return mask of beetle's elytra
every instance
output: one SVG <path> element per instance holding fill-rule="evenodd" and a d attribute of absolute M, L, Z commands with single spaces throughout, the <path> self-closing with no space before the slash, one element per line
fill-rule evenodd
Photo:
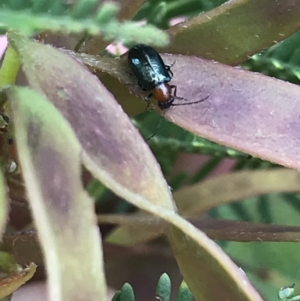
<path fill-rule="evenodd" d="M 156 99 L 159 107 L 163 110 L 166 110 L 172 106 L 187 105 L 201 102 L 208 98 L 208 96 L 205 98 L 194 102 L 174 104 L 175 99 L 184 99 L 176 95 L 178 86 L 169 84 L 173 76 L 173 73 L 170 66 L 166 65 L 157 51 L 150 46 L 142 44 L 137 44 L 128 51 L 128 60 L 129 66 L 132 72 L 138 80 L 138 85 L 145 91 L 151 91 L 151 92 L 146 99 L 148 102 L 151 97 Z"/>

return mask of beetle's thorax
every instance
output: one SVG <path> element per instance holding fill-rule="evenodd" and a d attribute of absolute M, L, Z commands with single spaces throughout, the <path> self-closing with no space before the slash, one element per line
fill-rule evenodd
<path fill-rule="evenodd" d="M 153 89 L 152 93 L 154 98 L 160 103 L 168 102 L 172 98 L 171 88 L 169 84 L 167 83 L 160 83 Z"/>

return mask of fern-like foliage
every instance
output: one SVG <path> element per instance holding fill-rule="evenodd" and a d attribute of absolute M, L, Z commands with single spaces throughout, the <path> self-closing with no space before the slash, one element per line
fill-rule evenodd
<path fill-rule="evenodd" d="M 171 289 L 171 281 L 169 277 L 165 272 L 164 274 L 162 274 L 158 282 L 156 293 L 157 299 L 163 301 L 170 301 Z M 113 298 L 112 301 L 135 301 L 135 298 L 133 289 L 131 285 L 127 283 L 125 283 L 121 289 L 120 291 L 116 292 L 116 293 Z M 193 297 L 191 292 L 188 287 L 185 281 L 183 280 L 179 288 L 177 296 L 176 301 L 192 301 Z"/>
<path fill-rule="evenodd" d="M 250 158 L 248 154 L 243 153 L 228 147 L 226 147 L 197 136 L 169 122 L 164 121 L 163 126 L 159 127 L 157 132 L 148 142 L 152 149 L 157 152 L 168 148 L 168 152 L 172 151 L 189 153 L 202 154 L 207 154 L 215 156 L 229 157 L 237 159 Z M 146 112 L 137 116 L 133 120 L 133 122 L 137 128 L 141 131 L 142 135 L 146 138 L 153 134 L 162 117 L 154 113 Z"/>
<path fill-rule="evenodd" d="M 163 273 L 158 282 L 156 290 L 156 298 L 161 301 L 170 301 L 171 293 L 171 281 L 167 273 Z M 125 283 L 119 292 L 117 291 L 111 301 L 135 301 L 134 291 L 131 285 L 127 283 Z M 294 296 L 294 290 L 295 284 L 294 284 L 280 288 L 278 292 L 278 296 L 280 301 L 300 301 L 300 295 Z M 193 296 L 185 281 L 183 280 L 180 286 L 176 297 L 176 301 L 193 301 Z"/>
<path fill-rule="evenodd" d="M 134 22 L 127 21 L 120 23 L 116 17 L 120 7 L 117 4 L 110 2 L 99 4 L 99 0 L 74 0 L 70 1 L 64 0 L 0 0 L 0 25 L 8 29 L 16 30 L 30 37 L 40 31 L 62 32 L 67 34 L 72 33 L 85 33 L 91 36 L 100 36 L 106 40 L 112 40 L 116 39 L 124 41 L 126 43 L 131 43 L 137 40 L 144 43 L 149 43 L 159 45 L 165 45 L 168 39 L 166 34 L 151 25 L 147 25 L 141 26 Z"/>
<path fill-rule="evenodd" d="M 280 43 L 273 46 L 259 54 L 255 55 L 244 63 L 243 67 L 249 70 L 258 72 L 287 81 L 300 85 L 300 55 L 300 49 L 299 45 L 300 41 L 300 30 L 294 34 Z"/>

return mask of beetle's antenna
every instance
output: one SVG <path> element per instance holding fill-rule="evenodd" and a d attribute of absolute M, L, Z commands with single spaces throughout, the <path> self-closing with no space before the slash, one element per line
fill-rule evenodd
<path fill-rule="evenodd" d="M 171 106 L 180 106 L 194 104 L 199 103 L 204 101 L 210 97 L 210 95 L 209 95 L 204 98 L 200 100 L 192 102 L 185 103 L 181 103 L 177 104 L 172 103 Z"/>
<path fill-rule="evenodd" d="M 161 116 L 156 128 L 154 132 L 146 139 L 144 140 L 147 141 L 148 141 L 154 137 L 157 133 L 161 125 L 165 115 L 166 111 L 164 111 L 162 116 Z"/>

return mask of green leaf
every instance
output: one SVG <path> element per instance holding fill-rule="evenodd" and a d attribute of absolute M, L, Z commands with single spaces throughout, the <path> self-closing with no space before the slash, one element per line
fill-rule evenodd
<path fill-rule="evenodd" d="M 113 297 L 111 301 L 120 301 L 121 293 L 121 291 L 117 291 Z"/>
<path fill-rule="evenodd" d="M 168 301 L 170 300 L 171 290 L 171 281 L 168 275 L 169 274 L 163 273 L 165 274 L 162 274 L 158 282 L 158 284 L 156 290 L 156 296 L 163 301 Z"/>
<path fill-rule="evenodd" d="M 193 297 L 191 292 L 188 287 L 186 282 L 183 280 L 179 288 L 178 294 L 176 300 L 177 301 L 192 301 Z"/>
<path fill-rule="evenodd" d="M 179 152 L 202 154 L 208 154 L 221 157 L 227 156 L 231 158 L 244 158 L 250 156 L 246 154 L 210 141 L 186 131 L 170 122 L 165 121 L 159 128 L 155 136 L 148 141 L 149 144 L 154 151 L 161 151 L 167 149 L 168 152 L 174 151 Z M 146 112 L 140 114 L 134 118 L 133 122 L 138 127 L 145 138 L 146 138 L 153 134 L 162 117 L 156 113 L 150 112 Z"/>
<path fill-rule="evenodd" d="M 119 300 L 122 301 L 135 301 L 134 293 L 133 289 L 131 285 L 127 283 L 125 283 L 121 289 L 120 298 Z"/>
<path fill-rule="evenodd" d="M 4 273 L 8 273 L 17 272 L 19 267 L 13 255 L 3 251 L 0 251 L 0 263 L 1 271 Z"/>
<path fill-rule="evenodd" d="M 299 45 L 300 41 L 300 30 L 294 34 L 283 41 L 256 55 L 255 55 L 244 63 L 241 65 L 246 69 L 257 72 L 263 73 L 270 76 L 287 81 L 298 84 L 300 83 L 300 72 L 299 68 L 300 62 L 300 54 L 299 56 L 300 49 Z"/>
<path fill-rule="evenodd" d="M 0 90 L 5 87 L 5 86 L 14 84 L 20 67 L 19 57 L 17 53 L 14 48 L 9 45 L 6 51 L 3 62 L 0 69 Z"/>
<path fill-rule="evenodd" d="M 23 34 L 31 36 L 40 31 L 49 31 L 69 34 L 72 33 L 85 33 L 91 36 L 100 36 L 106 40 L 121 40 L 127 43 L 133 43 L 139 40 L 140 42 L 163 46 L 168 42 L 168 38 L 167 34 L 154 27 L 153 25 L 147 25 L 141 26 L 134 22 L 127 21 L 119 22 L 116 17 L 120 7 L 116 3 L 104 2 L 98 9 L 95 1 L 76 1 L 71 5 L 66 5 L 64 0 L 56 0 L 50 5 L 42 0 L 31 2 L 27 1 L 15 2 L 15 4 L 1 7 L 0 14 L 1 25 L 17 31 Z M 27 3 L 26 7 L 22 3 Z"/>

